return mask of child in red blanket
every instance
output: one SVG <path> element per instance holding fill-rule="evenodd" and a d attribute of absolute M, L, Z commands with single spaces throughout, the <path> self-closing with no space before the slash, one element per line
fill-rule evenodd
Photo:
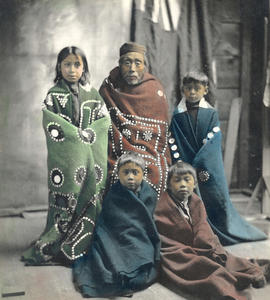
<path fill-rule="evenodd" d="M 269 261 L 265 260 L 259 260 L 251 262 L 250 260 L 234 256 L 226 251 L 221 244 L 217 236 L 214 234 L 207 221 L 207 217 L 204 205 L 202 201 L 193 191 L 197 182 L 195 169 L 190 165 L 179 160 L 177 163 L 170 167 L 168 177 L 168 193 L 170 197 L 165 197 L 159 201 L 155 214 L 157 227 L 161 238 L 161 279 L 176 285 L 184 292 L 198 296 L 202 299 L 230 299 L 243 300 L 247 298 L 238 291 L 246 289 L 251 285 L 255 288 L 262 288 L 270 278 L 270 269 Z"/>

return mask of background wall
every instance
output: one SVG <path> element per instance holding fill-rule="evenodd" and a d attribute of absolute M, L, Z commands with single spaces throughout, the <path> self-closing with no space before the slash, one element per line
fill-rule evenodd
<path fill-rule="evenodd" d="M 29 207 L 34 208 L 47 207 L 47 173 L 46 160 L 47 152 L 45 138 L 42 127 L 42 120 L 41 105 L 48 89 L 52 86 L 55 73 L 54 69 L 58 52 L 65 46 L 74 45 L 83 49 L 87 57 L 91 74 L 92 85 L 98 89 L 103 80 L 117 63 L 119 50 L 122 43 L 129 39 L 132 0 L 4 0 L 0 0 L 0 64 L 1 68 L 0 75 L 0 214 L 19 211 L 23 208 Z"/>

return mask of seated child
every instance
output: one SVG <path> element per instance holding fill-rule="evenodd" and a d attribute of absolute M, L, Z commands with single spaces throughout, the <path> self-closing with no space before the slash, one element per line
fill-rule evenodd
<path fill-rule="evenodd" d="M 265 265 L 261 266 L 243 258 L 237 257 L 227 252 L 220 243 L 218 238 L 213 232 L 207 221 L 206 211 L 202 201 L 193 191 L 197 182 L 195 169 L 190 165 L 181 161 L 179 161 L 169 168 L 168 179 L 168 187 L 169 201 L 159 200 L 155 213 L 156 222 L 161 240 L 161 279 L 168 283 L 169 282 L 177 286 L 184 292 L 198 296 L 202 299 L 212 300 L 223 299 L 246 299 L 238 292 L 252 285 L 255 288 L 263 287 L 270 277 L 269 266 L 269 261 L 265 260 Z"/>
<path fill-rule="evenodd" d="M 104 199 L 103 203 L 102 210 L 97 221 L 89 251 L 87 256 L 81 258 L 75 262 L 73 272 L 75 283 L 84 297 L 104 297 L 125 295 L 145 288 L 152 283 L 157 274 L 157 263 L 159 262 L 160 242 L 153 217 L 153 213 L 156 205 L 157 195 L 153 188 L 143 179 L 145 164 L 144 160 L 138 153 L 132 152 L 127 152 L 120 157 L 118 161 L 118 173 L 119 181 L 114 183 Z"/>
<path fill-rule="evenodd" d="M 190 71 L 184 76 L 182 89 L 184 96 L 175 110 L 172 119 L 170 128 L 172 136 L 169 140 L 173 162 L 179 159 L 191 164 L 197 170 L 198 178 L 198 185 L 199 193 L 207 211 L 208 221 L 214 231 L 218 236 L 223 245 L 227 245 L 251 241 L 262 240 L 267 238 L 264 233 L 244 220 L 238 213 L 232 204 L 224 171 L 222 155 L 221 142 L 222 139 L 219 124 L 218 112 L 203 98 L 208 92 L 208 79 L 206 75 L 198 71 Z"/>

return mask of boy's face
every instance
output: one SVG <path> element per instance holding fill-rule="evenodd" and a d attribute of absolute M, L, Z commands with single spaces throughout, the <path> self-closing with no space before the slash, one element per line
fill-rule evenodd
<path fill-rule="evenodd" d="M 183 87 L 183 92 L 187 101 L 192 103 L 196 102 L 200 100 L 206 95 L 208 91 L 208 87 L 198 82 L 192 81 L 194 82 L 186 83 Z"/>
<path fill-rule="evenodd" d="M 136 164 L 132 162 L 130 162 L 121 166 L 118 172 L 119 179 L 122 185 L 129 189 L 129 190 L 136 191 L 140 185 L 143 179 L 143 171 L 141 167 Z"/>
<path fill-rule="evenodd" d="M 187 173 L 183 174 L 173 174 L 169 182 L 169 187 L 168 187 L 172 195 L 177 199 L 182 201 L 186 199 L 192 194 L 195 187 L 195 182 L 194 178 L 191 174 Z"/>

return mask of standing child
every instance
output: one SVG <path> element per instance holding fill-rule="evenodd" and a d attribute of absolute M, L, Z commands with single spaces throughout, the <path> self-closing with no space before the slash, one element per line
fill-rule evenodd
<path fill-rule="evenodd" d="M 227 299 L 246 300 L 245 296 L 241 295 L 240 291 L 247 288 L 251 285 L 256 288 L 263 287 L 270 276 L 269 261 L 265 260 L 260 260 L 266 264 L 262 267 L 243 258 L 237 257 L 227 252 L 220 243 L 218 238 L 213 232 L 207 221 L 207 217 L 204 205 L 200 198 L 193 191 L 196 184 L 196 172 L 192 165 L 179 161 L 170 167 L 168 175 L 168 192 L 171 197 L 165 197 L 160 200 L 155 211 L 156 224 L 161 238 L 161 281 L 169 283 L 178 286 L 182 291 L 194 295 L 199 296 L 200 299 L 215 300 Z"/>
<path fill-rule="evenodd" d="M 84 297 L 107 297 L 124 295 L 129 294 L 147 287 L 152 283 L 157 274 L 157 264 L 159 261 L 159 253 L 160 249 L 159 238 L 153 218 L 153 214 L 156 204 L 157 198 L 157 194 L 154 190 L 143 178 L 145 167 L 144 159 L 138 153 L 132 152 L 128 152 L 121 155 L 117 164 L 119 181 L 113 184 L 105 197 L 100 215 L 97 222 L 88 255 L 75 262 L 74 271 L 74 280 Z"/>
<path fill-rule="evenodd" d="M 43 110 L 43 126 L 46 134 L 48 153 L 48 172 L 49 204 L 46 228 L 42 234 L 23 255 L 22 259 L 29 265 L 46 264 L 57 261 L 72 261 L 84 254 L 89 246 L 96 217 L 100 210 L 100 196 L 105 185 L 107 165 L 107 149 L 108 131 L 110 120 L 106 107 L 102 98 L 94 88 L 90 87 L 88 66 L 85 54 L 78 47 L 66 47 L 60 51 L 57 58 L 55 84 L 49 91 L 45 101 L 45 106 Z"/>
<path fill-rule="evenodd" d="M 220 240 L 223 245 L 228 245 L 243 242 L 253 241 L 266 239 L 266 235 L 262 232 L 242 219 L 233 206 L 230 197 L 224 171 L 221 146 L 221 133 L 219 125 L 218 113 L 204 98 L 208 91 L 208 79 L 205 74 L 197 71 L 191 71 L 184 76 L 182 89 L 184 96 L 175 110 L 172 118 L 171 127 L 172 136 L 169 140 L 172 155 L 174 162 L 180 159 L 191 164 L 197 171 L 199 192 L 206 208 L 209 222 L 214 232 L 218 235 Z"/>

